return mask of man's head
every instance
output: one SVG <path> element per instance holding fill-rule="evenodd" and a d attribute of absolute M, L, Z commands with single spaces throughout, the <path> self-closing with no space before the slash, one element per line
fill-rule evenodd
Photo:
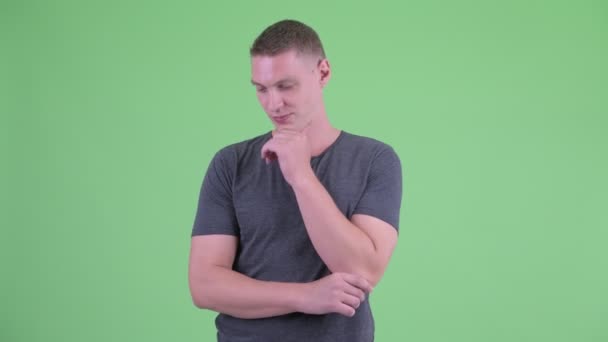
<path fill-rule="evenodd" d="M 311 28 L 300 22 L 292 20 L 283 20 L 268 27 L 256 38 L 250 50 L 252 69 L 252 82 L 255 86 L 258 99 L 260 103 L 277 128 L 290 128 L 300 130 L 316 119 L 325 114 L 322 95 L 323 88 L 330 78 L 330 67 L 320 40 L 316 32 Z"/>

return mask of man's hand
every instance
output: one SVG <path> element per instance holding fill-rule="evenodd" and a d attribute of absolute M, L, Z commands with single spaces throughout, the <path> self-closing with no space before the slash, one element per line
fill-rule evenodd
<path fill-rule="evenodd" d="M 319 314 L 338 313 L 348 317 L 352 317 L 362 301 L 364 301 L 366 294 L 372 292 L 372 287 L 369 282 L 362 277 L 353 274 L 343 273 L 334 273 L 318 280 L 307 284 L 307 294 L 303 296 L 301 306 L 297 311 L 310 314 Z"/>
<path fill-rule="evenodd" d="M 311 148 L 310 143 L 306 134 L 306 128 L 302 133 L 294 130 L 282 129 L 273 132 L 273 137 L 261 148 L 261 157 L 266 160 L 267 164 L 276 159 L 278 160 L 281 171 L 286 181 L 293 186 L 295 182 L 314 175 L 310 164 L 311 154 Z"/>

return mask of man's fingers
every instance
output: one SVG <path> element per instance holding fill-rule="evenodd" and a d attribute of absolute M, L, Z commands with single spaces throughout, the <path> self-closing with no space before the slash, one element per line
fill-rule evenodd
<path fill-rule="evenodd" d="M 372 293 L 370 292 L 374 289 L 373 288 L 369 282 L 364 278 L 360 276 L 352 274 L 344 274 L 344 275 L 343 279 L 350 284 L 358 288 L 367 293 Z"/>
<path fill-rule="evenodd" d="M 277 156 L 275 152 L 270 151 L 266 151 L 263 156 L 263 158 L 268 160 L 271 161 L 276 160 L 277 158 Z"/>
<path fill-rule="evenodd" d="M 345 304 L 355 309 L 357 309 L 360 305 L 361 301 L 360 298 L 345 293 L 341 301 Z"/>
<path fill-rule="evenodd" d="M 267 153 L 269 150 L 268 143 L 266 143 L 262 148 L 260 152 L 260 156 L 262 159 L 266 158 Z"/>
<path fill-rule="evenodd" d="M 276 152 L 281 143 L 281 139 L 278 139 L 272 138 L 269 140 L 262 146 L 261 150 L 262 158 L 268 151 L 277 153 Z"/>
<path fill-rule="evenodd" d="M 336 313 L 338 313 L 348 317 L 353 317 L 355 313 L 355 309 L 352 307 L 346 304 L 342 303 L 340 303 L 336 309 Z"/>
<path fill-rule="evenodd" d="M 277 160 L 278 156 L 279 149 L 292 139 L 289 135 L 281 134 L 277 133 L 276 135 L 264 144 L 261 150 L 261 158 L 269 158 L 269 160 Z"/>
<path fill-rule="evenodd" d="M 350 285 L 345 291 L 346 293 L 359 299 L 361 302 L 365 300 L 366 296 L 364 291 L 357 287 L 349 284 Z"/>
<path fill-rule="evenodd" d="M 275 151 L 274 142 L 270 141 L 268 141 L 262 148 L 260 154 L 261 152 L 261 158 L 265 160 L 267 164 L 271 161 L 275 160 L 277 159 L 277 155 Z"/>

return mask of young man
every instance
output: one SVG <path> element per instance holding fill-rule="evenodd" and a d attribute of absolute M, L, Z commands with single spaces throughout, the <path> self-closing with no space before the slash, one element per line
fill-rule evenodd
<path fill-rule="evenodd" d="M 262 106 L 275 127 L 273 131 L 223 148 L 213 157 L 203 181 L 192 236 L 189 270 L 189 283 L 194 305 L 219 312 L 216 321 L 218 341 L 234 342 L 257 341 L 370 342 L 374 336 L 374 325 L 368 295 L 381 278 L 396 244 L 402 186 L 400 160 L 391 147 L 379 141 L 338 130 L 330 124 L 325 110 L 322 90 L 331 77 L 331 69 L 318 36 L 310 27 L 294 20 L 284 20 L 269 26 L 255 41 L 251 49 L 252 83 Z"/>

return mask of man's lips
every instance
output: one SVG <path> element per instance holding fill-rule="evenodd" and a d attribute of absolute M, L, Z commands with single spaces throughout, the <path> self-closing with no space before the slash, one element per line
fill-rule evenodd
<path fill-rule="evenodd" d="M 291 114 L 288 114 L 280 116 L 274 116 L 273 115 L 272 120 L 278 123 L 285 123 L 293 113 L 289 113 Z"/>

